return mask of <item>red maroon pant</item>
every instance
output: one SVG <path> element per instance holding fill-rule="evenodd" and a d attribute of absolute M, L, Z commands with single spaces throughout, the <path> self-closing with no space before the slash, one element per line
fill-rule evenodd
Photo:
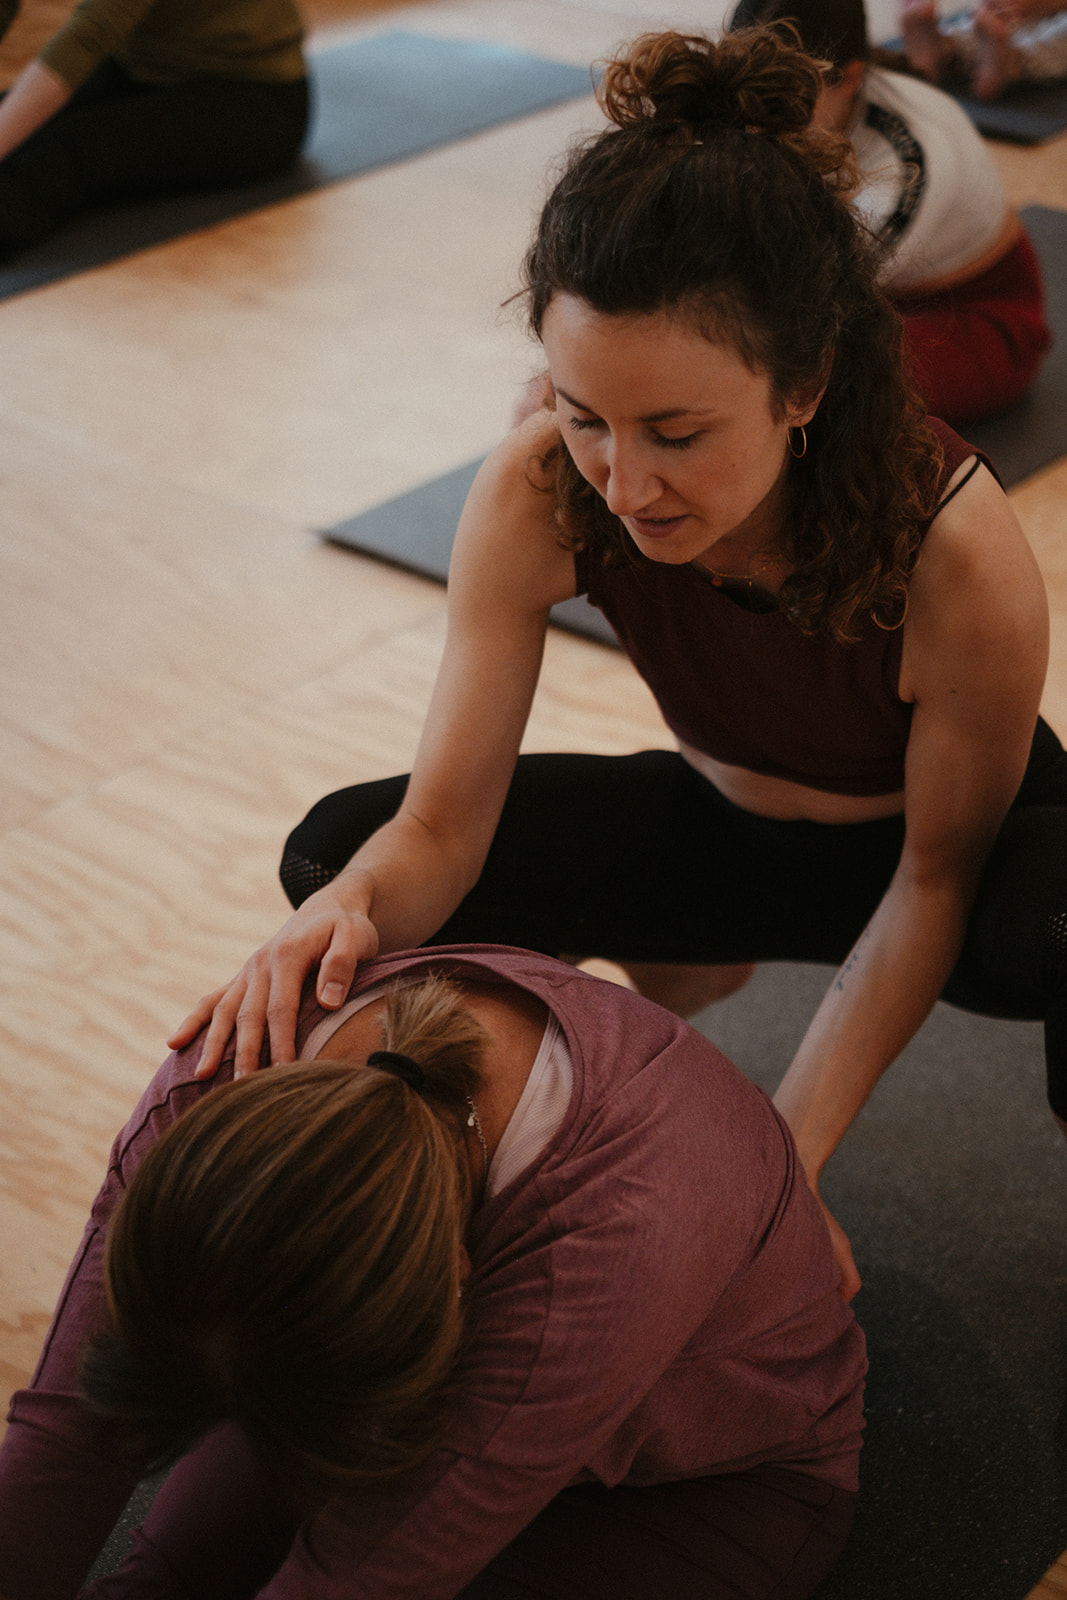
<path fill-rule="evenodd" d="M 852 1524 L 856 1495 L 792 1470 L 770 1466 L 742 1473 L 640 1488 L 582 1485 L 563 1491 L 462 1593 L 458 1600 L 808 1600 L 840 1553 Z M 234 1429 L 220 1429 L 180 1464 L 161 1489 L 124 1565 L 83 1592 L 83 1600 L 250 1600 L 284 1559 L 297 1526 Z"/>
<path fill-rule="evenodd" d="M 905 341 L 912 372 L 923 393 L 929 412 L 956 426 L 992 415 L 1021 397 L 1032 384 L 1051 339 L 1044 312 L 1044 297 L 1039 264 L 1031 242 L 1026 236 L 994 266 L 962 286 L 927 296 L 896 296 L 893 300 L 904 321 Z"/>

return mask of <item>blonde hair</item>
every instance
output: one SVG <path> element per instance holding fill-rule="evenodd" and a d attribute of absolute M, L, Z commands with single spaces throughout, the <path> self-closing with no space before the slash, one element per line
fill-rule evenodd
<path fill-rule="evenodd" d="M 418 1091 L 389 1071 L 358 1062 L 297 1062 L 211 1089 L 147 1153 L 112 1221 L 106 1248 L 106 1281 L 113 1328 L 88 1351 L 82 1383 L 92 1404 L 117 1420 L 135 1458 L 144 1461 L 172 1459 L 217 1422 L 229 1418 L 298 1485 L 318 1493 L 367 1485 L 411 1468 L 437 1444 L 446 1425 L 450 1380 L 462 1338 L 461 1246 L 472 1198 L 459 1114 L 478 1082 L 485 1036 L 453 985 L 436 978 L 389 993 L 383 1031 L 383 1046 L 416 1058 L 427 1078 Z"/>

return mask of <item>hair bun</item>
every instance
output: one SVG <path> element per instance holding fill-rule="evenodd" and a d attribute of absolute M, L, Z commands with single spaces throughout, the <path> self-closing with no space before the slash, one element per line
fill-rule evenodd
<path fill-rule="evenodd" d="M 598 95 L 606 115 L 620 128 L 644 122 L 675 128 L 688 127 L 695 136 L 703 128 L 735 128 L 778 136 L 799 135 L 807 128 L 823 81 L 819 65 L 797 47 L 795 31 L 787 26 L 746 28 L 715 41 L 705 36 L 669 32 L 643 35 L 606 65 Z"/>

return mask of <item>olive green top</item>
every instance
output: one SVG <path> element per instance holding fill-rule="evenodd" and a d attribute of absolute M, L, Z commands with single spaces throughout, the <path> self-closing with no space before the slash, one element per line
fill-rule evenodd
<path fill-rule="evenodd" d="M 41 51 L 39 59 L 74 90 L 107 57 L 112 57 L 135 78 L 146 83 L 171 83 L 202 76 L 273 82 L 298 80 L 307 74 L 302 48 L 303 23 L 294 0 L 82 0 L 69 19 Z M 11 1 L 0 0 L 0 20 Z"/>

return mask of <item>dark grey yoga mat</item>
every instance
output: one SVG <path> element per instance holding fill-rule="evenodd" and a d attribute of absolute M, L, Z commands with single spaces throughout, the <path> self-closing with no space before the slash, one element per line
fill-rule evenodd
<path fill-rule="evenodd" d="M 976 1018 L 941 1005 L 880 1084 L 828 1167 L 824 1187 L 828 1201 L 849 1233 L 865 1284 L 854 1305 L 867 1336 L 870 1359 L 861 1500 L 855 1530 L 837 1568 L 819 1591 L 819 1600 L 1021 1600 L 1067 1545 L 1064 1400 L 1067 1347 L 1067 1147 L 1045 1108 L 1041 1026 Z M 782 964 L 762 966 L 746 990 L 701 1014 L 697 1024 L 756 1081 L 772 1092 L 794 1051 L 831 976 L 828 968 Z M 157 1484 L 138 1490 L 95 1569 L 98 1574 L 119 1564 Z"/>
<path fill-rule="evenodd" d="M 1067 453 L 1067 212 L 1043 206 L 1030 206 L 1020 213 L 1041 261 L 1045 284 L 1048 321 L 1053 333 L 1053 344 L 1031 389 L 1021 400 L 991 420 L 966 425 L 961 432 L 989 455 L 1008 488 Z"/>
<path fill-rule="evenodd" d="M 939 86 L 959 103 L 983 135 L 1005 141 L 1029 145 L 1043 142 L 1067 129 L 1067 79 L 1037 84 L 1015 84 L 1008 87 L 996 101 L 988 102 L 976 99 L 970 94 L 966 80 L 947 78 Z M 892 71 L 909 71 L 903 51 L 902 39 L 896 38 L 875 49 L 875 60 L 881 62 L 883 58 Z"/>
<path fill-rule="evenodd" d="M 1067 82 L 1060 82 L 1010 87 L 996 102 L 984 102 L 974 99 L 965 92 L 950 90 L 984 136 L 1029 146 L 1047 140 L 1067 130 Z"/>
<path fill-rule="evenodd" d="M 965 436 L 990 456 L 1008 487 L 1067 452 L 1067 212 L 1034 205 L 1021 213 L 1043 263 L 1054 343 L 1034 387 L 1024 399 L 995 418 L 964 427 Z M 446 578 L 454 531 L 468 491 L 481 461 L 474 461 L 325 531 L 323 538 L 440 581 Z M 580 598 L 553 609 L 552 619 L 558 626 L 613 644 L 615 636 L 599 611 Z"/>
<path fill-rule="evenodd" d="M 311 57 L 313 108 L 311 129 L 303 158 L 279 177 L 245 187 L 111 208 L 85 217 L 0 268 L 0 299 L 109 263 L 128 254 L 459 139 L 587 93 L 591 86 L 590 70 L 539 58 L 496 43 L 434 37 L 394 30 L 318 52 Z"/>
<path fill-rule="evenodd" d="M 481 463 L 481 457 L 396 498 L 323 532 L 326 540 L 381 559 L 425 577 L 445 582 L 456 526 L 471 485 Z M 552 608 L 551 619 L 557 626 L 615 645 L 615 635 L 602 614 L 581 596 Z"/>
<path fill-rule="evenodd" d="M 939 1005 L 911 1046 L 887 1073 L 826 1169 L 824 1196 L 850 1235 L 864 1285 L 854 1304 L 867 1336 L 870 1360 L 861 1501 L 855 1529 L 838 1567 L 818 1593 L 825 1600 L 1021 1600 L 1067 1546 L 1067 1417 L 1067 1146 L 1045 1107 L 1042 1025 L 988 1020 Z M 827 968 L 784 964 L 761 967 L 746 990 L 701 1014 L 699 1026 L 769 1092 L 783 1073 L 832 975 Z"/>

